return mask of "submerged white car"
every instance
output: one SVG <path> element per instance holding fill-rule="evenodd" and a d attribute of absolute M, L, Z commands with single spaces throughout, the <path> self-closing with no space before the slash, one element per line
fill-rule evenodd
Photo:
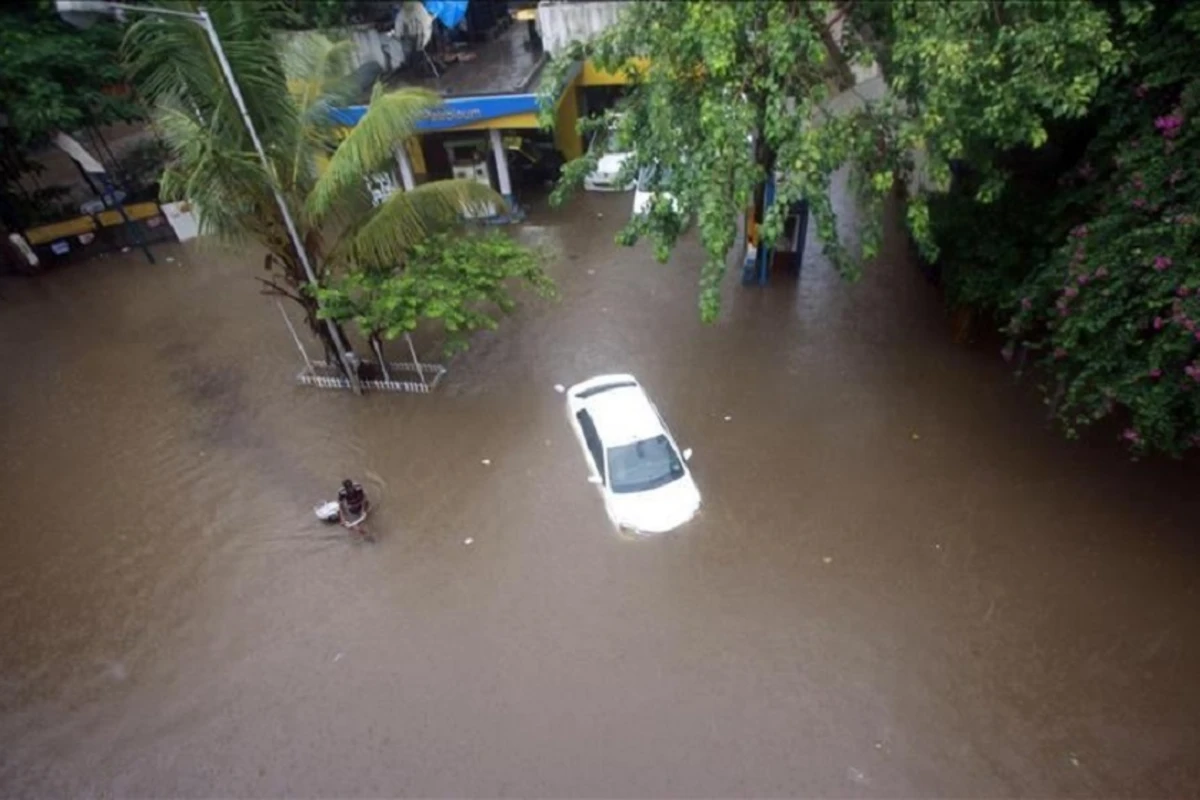
<path fill-rule="evenodd" d="M 584 189 L 592 191 L 626 191 L 635 187 L 636 181 L 631 179 L 618 183 L 619 176 L 626 162 L 633 157 L 633 152 L 617 149 L 615 129 L 610 127 L 597 133 L 591 141 L 589 150 L 595 150 L 599 156 L 596 168 L 584 178 Z"/>
<path fill-rule="evenodd" d="M 638 533 L 664 533 L 690 520 L 699 509 L 701 498 L 687 465 L 691 450 L 680 451 L 653 404 L 635 378 L 626 374 L 599 376 L 573 386 L 566 392 L 570 420 L 582 447 L 590 475 L 588 480 L 600 487 L 609 517 L 619 527 Z"/>

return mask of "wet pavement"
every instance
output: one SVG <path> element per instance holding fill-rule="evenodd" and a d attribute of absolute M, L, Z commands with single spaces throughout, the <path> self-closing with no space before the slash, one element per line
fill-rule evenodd
<path fill-rule="evenodd" d="M 393 77 L 394 86 L 415 85 L 430 89 L 446 97 L 531 92 L 536 90 L 538 76 L 546 60 L 541 50 L 530 47 L 527 23 L 515 23 L 483 42 L 473 43 L 462 51 L 471 60 L 460 62 L 454 61 L 439 67 L 439 75 L 415 74 L 410 68 Z"/>
<path fill-rule="evenodd" d="M 292 386 L 299 360 L 271 302 L 255 293 L 256 257 L 188 247 L 160 248 L 179 260 L 151 267 L 131 253 L 29 280 L 0 282 L 0 476 L 6 514 L 0 546 L 0 794 L 7 796 L 361 796 L 365 795 L 1179 797 L 1200 793 L 1200 554 L 1195 470 L 1172 464 L 1132 464 L 1111 442 L 1065 443 L 1043 425 L 1044 412 L 995 357 L 950 345 L 937 296 L 895 255 L 849 287 L 817 261 L 796 281 L 743 290 L 731 275 L 722 320 L 706 328 L 695 311 L 696 243 L 684 243 L 669 266 L 611 243 L 631 198 L 590 195 L 564 213 L 535 213 L 526 233 L 558 248 L 559 303 L 529 302 L 495 334 L 480 335 L 435 396 L 347 396 Z M 648 541 L 621 540 L 610 529 L 553 385 L 621 369 L 640 377 L 692 459 L 706 506 L 692 524 Z M 361 477 L 377 502 L 375 546 L 356 545 L 313 520 L 310 509 L 346 475 Z"/>

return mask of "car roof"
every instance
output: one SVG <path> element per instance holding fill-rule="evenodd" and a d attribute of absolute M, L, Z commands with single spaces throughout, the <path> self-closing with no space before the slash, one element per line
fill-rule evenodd
<path fill-rule="evenodd" d="M 594 395 L 586 400 L 585 407 L 592 419 L 598 433 L 606 447 L 620 446 L 660 435 L 665 433 L 663 426 L 648 398 L 640 386 L 623 386 Z"/>

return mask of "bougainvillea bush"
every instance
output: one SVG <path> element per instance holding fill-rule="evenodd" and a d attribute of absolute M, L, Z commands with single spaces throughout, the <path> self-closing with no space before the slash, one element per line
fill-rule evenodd
<path fill-rule="evenodd" d="M 1099 420 L 1117 420 L 1120 437 L 1135 451 L 1157 451 L 1177 455 L 1200 446 L 1200 126 L 1200 4 L 1163 7 L 1131 32 L 1129 69 L 1104 88 L 1093 110 L 1100 127 L 1080 160 L 1062 179 L 1054 210 L 1069 232 L 1056 244 L 1049 257 L 1034 266 L 1007 302 L 1012 312 L 1006 357 L 1018 357 L 1044 377 L 1048 401 L 1069 435 Z"/>

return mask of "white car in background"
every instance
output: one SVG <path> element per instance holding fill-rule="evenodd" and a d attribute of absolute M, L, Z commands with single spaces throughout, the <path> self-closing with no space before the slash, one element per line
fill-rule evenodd
<path fill-rule="evenodd" d="M 653 404 L 635 378 L 627 373 L 599 376 L 572 386 L 566 391 L 571 424 L 580 442 L 589 471 L 589 481 L 599 486 L 610 518 L 619 528 L 646 534 L 667 532 L 690 520 L 699 509 L 701 497 L 686 463 L 691 454 L 691 450 L 680 451 Z"/>
<path fill-rule="evenodd" d="M 663 197 L 668 199 L 674 212 L 678 215 L 681 211 L 678 199 L 671 193 L 662 189 L 663 185 L 669 182 L 671 172 L 656 166 L 642 167 L 638 175 L 634 193 L 632 215 L 636 217 L 648 213 L 652 203 L 656 197 Z"/>
<path fill-rule="evenodd" d="M 618 184 L 619 176 L 626 162 L 633 157 L 633 152 L 616 149 L 616 130 L 611 126 L 596 133 L 593 137 L 589 146 L 589 151 L 596 151 L 599 157 L 596 168 L 584 178 L 584 189 L 591 191 L 627 191 L 634 188 L 636 181 L 630 180 Z"/>

